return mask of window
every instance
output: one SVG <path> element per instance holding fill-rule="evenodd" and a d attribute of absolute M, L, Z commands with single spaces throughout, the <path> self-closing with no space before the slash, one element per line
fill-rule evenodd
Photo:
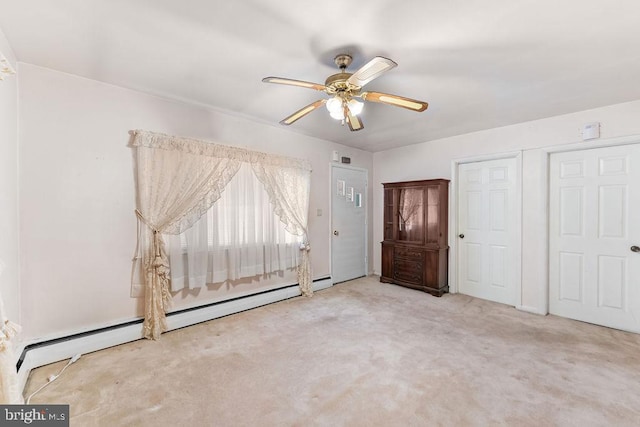
<path fill-rule="evenodd" d="M 243 278 L 268 275 L 277 272 L 295 268 L 298 264 L 299 249 L 301 237 L 290 234 L 275 213 L 263 185 L 256 177 L 249 164 L 245 162 L 224 190 L 221 197 L 193 227 L 178 236 L 165 235 L 165 240 L 169 242 L 172 286 L 173 292 L 186 287 L 190 288 L 202 286 L 206 283 L 215 283 Z"/>

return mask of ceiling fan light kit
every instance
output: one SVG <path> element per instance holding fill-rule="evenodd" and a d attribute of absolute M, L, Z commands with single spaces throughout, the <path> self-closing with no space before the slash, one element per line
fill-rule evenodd
<path fill-rule="evenodd" d="M 360 92 L 363 86 L 398 65 L 393 60 L 379 56 L 374 58 L 359 69 L 353 73 L 347 73 L 346 69 L 352 62 L 352 56 L 345 54 L 340 54 L 335 57 L 334 61 L 340 72 L 330 76 L 326 80 L 324 85 L 315 83 L 279 77 L 265 77 L 262 82 L 290 85 L 322 91 L 332 97 L 328 99 L 322 99 L 306 106 L 279 122 L 284 125 L 290 125 L 325 104 L 332 118 L 341 120 L 342 124 L 347 123 L 351 131 L 357 131 L 365 128 L 359 116 L 363 109 L 363 103 L 353 98 L 400 107 L 419 112 L 426 110 L 428 103 L 395 95 L 376 92 Z"/>
<path fill-rule="evenodd" d="M 338 120 L 344 120 L 344 107 L 345 103 L 352 115 L 357 115 L 361 113 L 363 108 L 363 103 L 356 100 L 352 98 L 347 100 L 338 95 L 326 101 L 326 105 L 327 109 L 330 113 L 331 117 Z"/>

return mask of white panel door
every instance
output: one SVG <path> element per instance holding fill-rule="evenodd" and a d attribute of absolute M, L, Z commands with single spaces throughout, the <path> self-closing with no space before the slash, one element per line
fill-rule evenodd
<path fill-rule="evenodd" d="M 640 332 L 640 197 L 640 144 L 635 144 L 552 154 L 550 161 L 550 210 L 549 309 L 552 314 L 624 330 Z"/>
<path fill-rule="evenodd" d="M 367 226 L 366 217 L 367 171 L 339 166 L 332 166 L 332 215 L 331 219 L 332 227 L 332 249 L 331 253 L 332 277 L 332 283 L 337 283 L 365 276 L 367 271 L 366 230 Z"/>
<path fill-rule="evenodd" d="M 515 289 L 520 286 L 519 267 L 520 259 L 519 240 L 517 198 L 516 158 L 508 158 L 488 161 L 460 164 L 458 171 L 458 225 L 457 230 L 458 288 L 459 292 L 480 298 L 507 304 L 515 305 Z"/>

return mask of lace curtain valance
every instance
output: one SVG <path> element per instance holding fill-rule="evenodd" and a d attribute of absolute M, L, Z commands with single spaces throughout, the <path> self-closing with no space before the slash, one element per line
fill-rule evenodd
<path fill-rule="evenodd" d="M 308 161 L 197 140 L 137 130 L 130 132 L 131 138 L 130 145 L 135 149 L 137 205 L 136 215 L 145 226 L 139 227 L 137 261 L 141 263 L 144 273 L 145 307 L 144 336 L 156 340 L 166 328 L 165 313 L 170 303 L 169 282 L 169 263 L 162 234 L 179 234 L 193 225 L 216 201 L 232 177 L 236 174 L 242 163 L 249 163 L 260 182 L 264 185 L 275 211 L 290 233 L 303 237 L 302 255 L 298 271 L 299 286 L 303 295 L 312 296 L 307 226 L 311 167 Z"/>

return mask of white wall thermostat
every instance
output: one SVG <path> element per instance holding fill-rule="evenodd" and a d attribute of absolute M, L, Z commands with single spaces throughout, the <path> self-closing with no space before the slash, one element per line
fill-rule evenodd
<path fill-rule="evenodd" d="M 594 122 L 592 123 L 588 123 L 583 126 L 582 133 L 582 137 L 584 141 L 588 140 L 595 139 L 600 137 L 600 123 L 598 122 Z"/>

